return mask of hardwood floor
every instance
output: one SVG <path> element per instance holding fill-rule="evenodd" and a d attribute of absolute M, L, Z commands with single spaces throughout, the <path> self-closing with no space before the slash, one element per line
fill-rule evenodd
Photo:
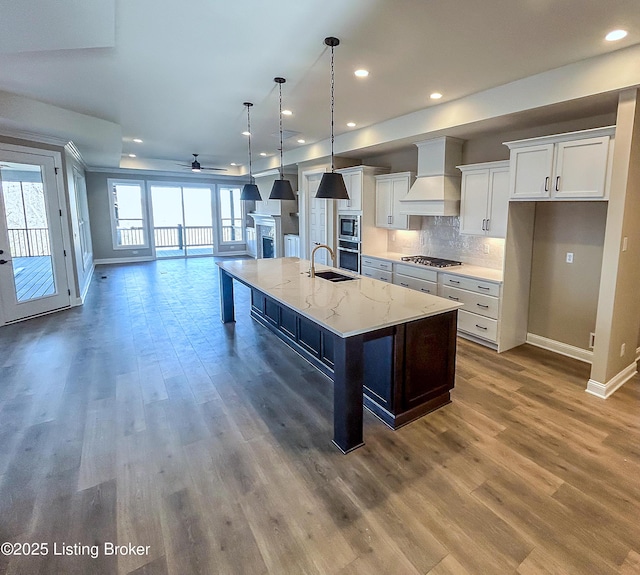
<path fill-rule="evenodd" d="M 527 346 L 500 355 L 460 339 L 453 403 L 394 432 L 365 411 L 365 446 L 344 457 L 332 445 L 332 383 L 249 318 L 248 289 L 236 286 L 236 324 L 223 326 L 219 321 L 217 268 L 211 258 L 99 267 L 84 306 L 0 329 L 0 543 L 49 543 L 47 556 L 0 556 L 0 573 L 15 574 L 329 574 L 457 575 L 472 574 L 640 574 L 640 380 L 637 376 L 605 402 L 583 392 L 590 372 L 587 365 Z M 103 542 L 148 546 L 148 553 L 113 556 L 104 554 Z M 64 544 L 76 553 L 53 554 Z M 96 559 L 88 554 L 93 544 L 100 547 Z"/>

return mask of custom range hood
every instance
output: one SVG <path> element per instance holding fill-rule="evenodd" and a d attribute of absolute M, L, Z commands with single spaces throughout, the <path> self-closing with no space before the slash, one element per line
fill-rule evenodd
<path fill-rule="evenodd" d="M 455 166 L 462 164 L 462 150 L 463 140 L 450 137 L 442 137 L 415 143 L 418 148 L 418 166 L 417 177 L 408 194 L 400 200 L 401 205 L 400 213 L 411 215 L 426 216 L 459 215 L 461 191 L 461 173 Z"/>

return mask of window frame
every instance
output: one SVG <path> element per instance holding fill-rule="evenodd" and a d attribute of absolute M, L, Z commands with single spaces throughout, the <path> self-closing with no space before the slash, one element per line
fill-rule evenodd
<path fill-rule="evenodd" d="M 111 228 L 112 246 L 114 250 L 129 250 L 146 249 L 150 248 L 148 203 L 146 182 L 143 180 L 123 179 L 117 178 L 107 178 L 107 187 Z M 116 206 L 113 191 L 113 187 L 118 185 L 129 186 L 134 186 L 139 187 L 140 191 L 141 211 L 141 224 L 144 243 L 132 245 L 119 245 L 117 240 L 118 232 L 115 210 Z"/>
<path fill-rule="evenodd" d="M 216 192 L 216 218 L 218 226 L 218 247 L 246 245 L 246 236 L 245 209 L 244 202 L 240 201 L 240 212 L 237 216 L 233 211 L 233 201 L 231 202 L 232 216 L 231 221 L 240 220 L 241 238 L 238 240 L 224 241 L 223 236 L 224 227 L 223 222 L 221 204 L 221 195 L 223 190 L 237 190 L 240 195 L 242 188 L 240 185 L 228 184 L 218 184 Z"/>

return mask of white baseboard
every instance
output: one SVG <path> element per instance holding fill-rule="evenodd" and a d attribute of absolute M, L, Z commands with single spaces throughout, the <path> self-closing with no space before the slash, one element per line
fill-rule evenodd
<path fill-rule="evenodd" d="M 143 256 L 139 257 L 118 258 L 102 259 L 98 259 L 94 260 L 94 265 L 106 265 L 110 264 L 131 263 L 154 261 L 154 258 L 151 256 Z"/>
<path fill-rule="evenodd" d="M 634 376 L 637 372 L 637 364 L 635 361 L 607 382 L 603 384 L 592 379 L 589 379 L 586 390 L 586 392 L 603 399 L 607 398 Z"/>
<path fill-rule="evenodd" d="M 540 336 L 531 333 L 527 333 L 526 343 L 538 347 L 587 363 L 591 364 L 592 360 L 593 352 Z"/>

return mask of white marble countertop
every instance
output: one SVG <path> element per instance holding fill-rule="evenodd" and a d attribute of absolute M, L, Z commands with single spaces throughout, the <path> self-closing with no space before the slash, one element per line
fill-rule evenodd
<path fill-rule="evenodd" d="M 388 283 L 364 277 L 342 270 L 316 264 L 316 271 L 332 270 L 345 275 L 351 275 L 357 279 L 334 283 L 318 277 L 314 278 L 307 277 L 310 261 L 297 258 L 276 258 L 272 259 L 218 261 L 217 265 L 234 277 L 266 294 L 341 337 L 352 336 L 455 310 L 462 306 L 449 300 Z"/>
<path fill-rule="evenodd" d="M 410 265 L 423 269 L 429 269 L 434 270 L 440 273 L 444 273 L 464 276 L 496 282 L 503 282 L 503 271 L 496 269 L 467 264 L 442 268 L 431 267 L 409 262 L 404 262 L 400 259 L 408 254 L 393 252 L 367 252 L 362 254 L 364 256 L 388 260 L 394 262 Z"/>

